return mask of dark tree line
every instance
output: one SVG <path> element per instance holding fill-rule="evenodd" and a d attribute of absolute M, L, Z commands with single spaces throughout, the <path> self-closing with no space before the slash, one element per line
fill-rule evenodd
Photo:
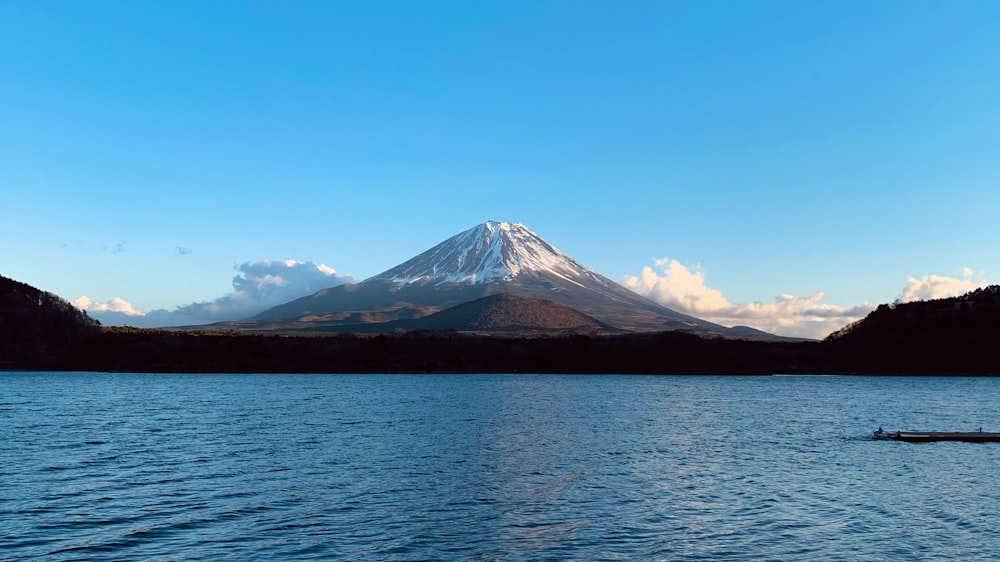
<path fill-rule="evenodd" d="M 99 338 L 89 340 L 67 357 L 68 367 L 81 370 L 211 372 L 533 372 L 558 373 L 699 373 L 742 374 L 782 372 L 812 372 L 820 363 L 818 342 L 782 343 L 701 338 L 694 334 L 679 332 L 617 336 L 573 335 L 547 336 L 471 336 L 448 332 L 429 331 L 372 335 L 341 334 L 329 335 L 248 335 L 240 333 L 202 333 L 110 328 Z"/>

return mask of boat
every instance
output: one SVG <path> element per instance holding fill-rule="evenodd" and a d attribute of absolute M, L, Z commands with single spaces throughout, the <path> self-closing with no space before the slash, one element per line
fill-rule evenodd
<path fill-rule="evenodd" d="M 981 442 L 1000 442 L 1000 433 L 994 432 L 983 432 L 982 430 L 973 432 L 947 432 L 925 431 L 898 431 L 885 433 L 889 439 L 907 442 L 938 442 L 942 441 Z"/>

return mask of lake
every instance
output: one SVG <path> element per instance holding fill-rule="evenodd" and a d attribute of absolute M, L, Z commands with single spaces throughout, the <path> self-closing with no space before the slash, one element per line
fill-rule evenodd
<path fill-rule="evenodd" d="M 0 560 L 748 560 L 1000 560 L 1000 444 L 935 443 L 912 444 L 870 440 L 872 429 L 1000 430 L 1000 378 L 779 376 L 763 377 L 576 375 L 210 375 L 7 372 L 0 377 Z"/>

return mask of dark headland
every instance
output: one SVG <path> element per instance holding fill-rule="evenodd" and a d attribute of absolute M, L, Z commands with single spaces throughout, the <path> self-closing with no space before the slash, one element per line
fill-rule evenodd
<path fill-rule="evenodd" d="M 154 372 L 371 372 L 386 373 L 409 372 L 641 373 L 744 374 L 799 373 L 918 374 L 998 374 L 1000 366 L 1000 286 L 991 286 L 955 298 L 881 306 L 862 320 L 820 341 L 766 341 L 702 335 L 681 330 L 656 333 L 618 333 L 603 331 L 598 321 L 555 304 L 499 297 L 450 312 L 449 322 L 473 322 L 462 330 L 442 329 L 441 317 L 410 326 L 400 325 L 391 333 L 267 333 L 187 331 L 104 327 L 55 295 L 0 276 L 0 369 Z M 559 329 L 550 329 L 541 319 L 553 318 Z M 490 322 L 504 323 L 504 329 L 494 330 Z M 519 325 L 521 317 L 535 323 Z"/>

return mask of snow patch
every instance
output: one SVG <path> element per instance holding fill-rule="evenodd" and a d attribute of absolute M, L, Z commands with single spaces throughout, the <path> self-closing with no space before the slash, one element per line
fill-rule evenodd
<path fill-rule="evenodd" d="M 450 283 L 486 284 L 509 279 L 531 272 L 546 272 L 583 287 L 582 279 L 601 279 L 597 274 L 577 262 L 519 223 L 488 221 L 451 238 L 400 265 L 370 279 L 396 282 L 402 285 L 415 283 L 436 285 Z"/>

